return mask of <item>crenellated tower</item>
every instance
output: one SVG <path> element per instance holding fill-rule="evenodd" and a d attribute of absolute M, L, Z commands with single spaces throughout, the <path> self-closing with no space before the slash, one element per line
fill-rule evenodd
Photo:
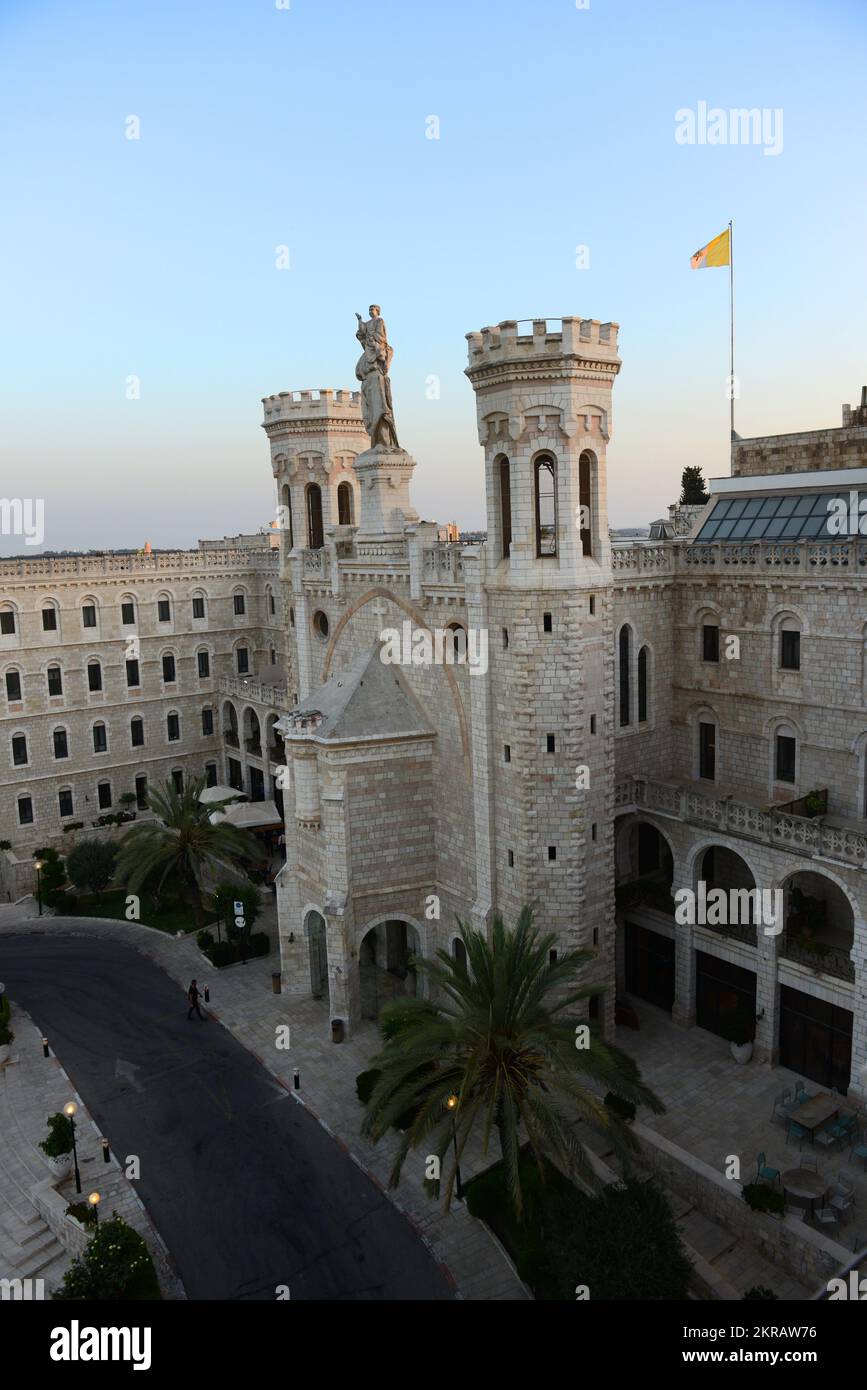
<path fill-rule="evenodd" d="M 558 951 L 585 946 L 596 950 L 586 978 L 600 990 L 593 1010 L 611 1031 L 614 1007 L 613 800 L 614 686 L 611 564 L 606 493 L 606 452 L 611 433 L 611 393 L 620 365 L 616 324 L 572 317 L 554 322 L 538 319 L 526 326 L 510 320 L 467 336 L 469 348 L 467 374 L 475 390 L 480 441 L 484 447 L 488 527 L 483 601 L 479 609 L 490 633 L 489 784 L 486 790 L 490 816 L 491 902 L 512 921 L 524 904 L 534 903 L 539 924 L 556 935 Z"/>

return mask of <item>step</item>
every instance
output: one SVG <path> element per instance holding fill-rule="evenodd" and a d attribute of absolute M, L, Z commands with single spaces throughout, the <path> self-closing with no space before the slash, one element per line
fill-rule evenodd
<path fill-rule="evenodd" d="M 3 1233 L 18 1245 L 23 1248 L 39 1238 L 47 1227 L 38 1213 L 33 1209 L 31 1219 L 27 1220 L 20 1218 L 14 1214 L 8 1214 L 0 1217 L 0 1227 Z"/>
<path fill-rule="evenodd" d="M 46 1229 L 47 1238 L 40 1247 L 28 1249 L 16 1263 L 21 1277 L 33 1277 L 38 1274 L 65 1252 L 51 1232 Z"/>
<path fill-rule="evenodd" d="M 694 1207 L 676 1225 L 686 1242 L 706 1261 L 710 1264 L 737 1244 L 737 1239 L 727 1231 L 707 1218 Z"/>

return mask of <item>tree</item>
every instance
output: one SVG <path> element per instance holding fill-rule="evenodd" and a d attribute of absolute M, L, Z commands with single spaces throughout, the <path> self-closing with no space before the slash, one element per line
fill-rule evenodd
<path fill-rule="evenodd" d="M 51 909 L 55 909 L 62 903 L 64 895 L 62 891 L 67 882 L 65 866 L 63 860 L 54 848 L 49 847 L 39 852 L 38 857 L 44 862 L 41 871 L 41 889 L 43 902 Z"/>
<path fill-rule="evenodd" d="M 62 1285 L 51 1297 L 57 1300 L 92 1301 L 159 1299 L 160 1293 L 154 1267 L 145 1240 L 115 1212 L 94 1229 L 83 1253 L 74 1260 L 67 1270 Z"/>
<path fill-rule="evenodd" d="M 157 821 L 138 822 L 124 835 L 117 863 L 115 879 L 136 894 L 146 885 L 158 895 L 167 880 L 174 880 L 189 903 L 196 926 L 203 926 L 205 918 L 202 896 L 207 880 L 216 877 L 244 878 L 243 863 L 261 859 L 261 847 L 252 834 L 225 823 L 211 821 L 211 815 L 227 803 L 201 803 L 199 798 L 205 783 L 203 778 L 187 784 L 180 793 L 171 780 L 149 793 L 148 806 L 157 816 Z"/>
<path fill-rule="evenodd" d="M 682 472 L 680 505 L 698 505 L 705 504 L 708 500 L 708 495 L 701 468 L 697 466 L 686 466 Z"/>
<path fill-rule="evenodd" d="M 103 891 L 110 881 L 115 867 L 116 849 L 111 842 L 90 839 L 82 841 L 71 850 L 66 861 L 67 871 L 72 882 L 82 890 L 97 893 Z"/>
<path fill-rule="evenodd" d="M 556 937 L 538 933 L 529 908 L 524 908 L 514 929 L 507 929 L 500 915 L 494 919 L 490 938 L 457 922 L 467 959 L 466 967 L 442 949 L 433 960 L 416 959 L 417 970 L 432 984 L 432 1000 L 402 999 L 384 1007 L 383 1023 L 402 1015 L 404 1020 L 370 1064 L 381 1073 L 367 1104 L 362 1131 L 377 1142 L 401 1114 L 414 1109 L 415 1120 L 400 1140 L 389 1183 L 396 1187 L 408 1152 L 422 1145 L 451 1165 L 444 1196 L 449 1207 L 459 1158 L 471 1134 L 480 1129 L 485 1153 L 493 1131 L 497 1134 L 509 1194 L 518 1218 L 524 1207 L 518 1150 L 528 1143 L 539 1168 L 547 1157 L 571 1177 L 579 1175 L 594 1187 L 597 1182 L 586 1149 L 573 1131 L 580 1120 L 605 1133 L 624 1158 L 639 1147 L 630 1129 L 601 1099 L 608 1090 L 660 1113 L 664 1107 L 642 1082 L 635 1062 L 589 1029 L 579 1035 L 573 1007 L 596 991 L 593 987 L 575 987 L 575 977 L 594 952 L 577 950 L 550 960 Z M 598 1084 L 601 1096 L 585 1085 L 585 1078 Z"/>

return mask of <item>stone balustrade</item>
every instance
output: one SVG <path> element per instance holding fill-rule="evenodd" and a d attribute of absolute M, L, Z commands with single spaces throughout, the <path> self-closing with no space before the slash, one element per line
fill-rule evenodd
<path fill-rule="evenodd" d="M 463 586 L 464 574 L 461 552 L 463 548 L 462 543 L 444 543 L 423 549 L 423 581 L 428 584 Z"/>
<path fill-rule="evenodd" d="M 830 579 L 849 577 L 867 569 L 867 540 L 852 538 L 838 541 L 761 542 L 729 543 L 641 543 L 612 546 L 612 570 L 616 578 L 661 574 L 694 573 L 732 574 L 741 571 L 749 574 L 766 573 L 794 573 L 803 578 L 814 576 L 825 582 Z"/>
<path fill-rule="evenodd" d="M 115 552 L 93 555 L 36 556 L 32 558 L 14 558 L 0 561 L 0 578 L 25 577 L 48 577 L 63 578 L 125 574 L 152 575 L 165 572 L 200 572 L 238 568 L 276 570 L 279 563 L 279 551 L 275 548 L 240 549 L 215 547 L 186 551 L 119 554 Z"/>
<path fill-rule="evenodd" d="M 826 823 L 823 817 L 809 818 L 789 815 L 774 809 L 764 809 L 728 796 L 714 795 L 691 786 L 632 776 L 615 785 L 615 810 L 644 809 L 697 825 L 708 826 L 718 831 L 754 840 L 807 857 L 821 857 L 859 868 L 867 868 L 867 834 L 858 830 Z"/>
<path fill-rule="evenodd" d="M 330 554 L 325 548 L 318 549 L 306 549 L 302 551 L 302 572 L 304 580 L 314 580 L 318 582 L 327 582 L 330 572 Z"/>
<path fill-rule="evenodd" d="M 285 688 L 268 685 L 252 677 L 232 676 L 221 676 L 218 687 L 222 693 L 234 695 L 261 704 L 284 710 L 291 709 L 289 698 Z M 236 741 L 233 746 L 238 746 Z"/>

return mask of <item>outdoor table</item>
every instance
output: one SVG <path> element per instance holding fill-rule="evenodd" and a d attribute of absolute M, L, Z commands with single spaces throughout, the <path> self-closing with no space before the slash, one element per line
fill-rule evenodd
<path fill-rule="evenodd" d="M 788 1112 L 788 1119 L 808 1131 L 812 1142 L 816 1131 L 820 1129 L 830 1120 L 839 1114 L 839 1101 L 825 1092 L 820 1092 L 805 1103 Z"/>
<path fill-rule="evenodd" d="M 820 1175 L 809 1170 L 798 1167 L 785 1171 L 780 1175 L 785 1195 L 800 1199 L 807 1206 L 811 1217 L 814 1215 L 814 1206 L 816 1199 L 824 1199 L 828 1189 L 828 1181 Z"/>

